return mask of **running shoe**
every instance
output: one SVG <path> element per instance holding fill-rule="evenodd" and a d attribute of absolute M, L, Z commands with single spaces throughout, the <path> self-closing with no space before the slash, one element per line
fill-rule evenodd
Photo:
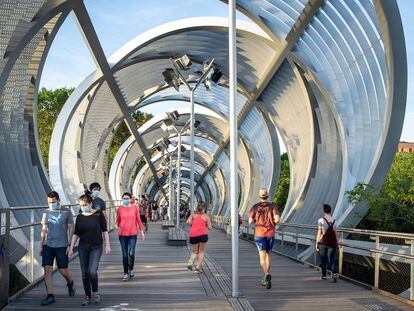
<path fill-rule="evenodd" d="M 191 271 L 193 270 L 193 262 L 190 258 L 188 261 L 187 269 Z"/>
<path fill-rule="evenodd" d="M 328 278 L 325 276 L 321 276 L 320 280 L 321 279 L 322 280 L 326 280 Z"/>
<path fill-rule="evenodd" d="M 271 287 L 271 276 L 270 274 L 266 274 L 265 276 L 265 280 L 266 282 L 265 287 L 266 289 L 270 289 Z"/>
<path fill-rule="evenodd" d="M 93 295 L 93 300 L 95 304 L 97 304 L 101 302 L 102 302 L 102 300 L 101 296 L 98 292 L 94 292 Z"/>
<path fill-rule="evenodd" d="M 332 275 L 332 282 L 335 283 L 337 282 L 338 278 L 338 273 L 337 275 L 336 273 Z"/>
<path fill-rule="evenodd" d="M 135 271 L 131 270 L 129 272 L 129 277 L 132 278 L 134 277 L 134 272 Z"/>
<path fill-rule="evenodd" d="M 41 303 L 42 306 L 49 305 L 50 305 L 50 304 L 55 302 L 55 298 L 53 294 L 52 295 L 48 295 Z"/>
<path fill-rule="evenodd" d="M 123 279 L 123 281 L 128 281 L 129 279 L 129 275 L 128 274 L 124 274 Z"/>
<path fill-rule="evenodd" d="M 91 298 L 87 296 L 85 297 L 84 298 L 81 304 L 83 305 L 81 306 L 85 306 L 90 305 L 91 301 Z"/>
<path fill-rule="evenodd" d="M 202 272 L 201 268 L 196 268 L 194 271 L 194 273 L 199 274 L 203 273 Z"/>
<path fill-rule="evenodd" d="M 73 280 L 72 283 L 67 285 L 68 287 L 68 295 L 72 297 L 76 295 L 76 288 L 74 286 Z"/>

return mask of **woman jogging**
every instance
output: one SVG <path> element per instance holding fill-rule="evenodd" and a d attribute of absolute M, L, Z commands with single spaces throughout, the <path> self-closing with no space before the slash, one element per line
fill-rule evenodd
<path fill-rule="evenodd" d="M 208 240 L 208 233 L 207 229 L 211 231 L 212 227 L 210 218 L 205 212 L 205 204 L 201 201 L 197 206 L 195 213 L 191 214 L 187 220 L 187 225 L 191 226 L 190 233 L 190 243 L 192 247 L 192 253 L 187 266 L 188 270 L 193 270 L 194 259 L 198 256 L 198 260 L 194 272 L 197 273 L 202 273 L 201 269 L 201 265 L 203 261 L 205 252 L 206 245 Z"/>
<path fill-rule="evenodd" d="M 109 242 L 109 237 L 105 217 L 103 212 L 92 209 L 92 198 L 89 191 L 85 192 L 79 199 L 79 203 L 82 213 L 77 216 L 74 232 L 68 256 L 70 261 L 73 254 L 73 249 L 78 239 L 79 239 L 79 246 L 78 248 L 79 258 L 82 274 L 82 279 L 85 292 L 85 298 L 81 305 L 90 305 L 92 297 L 95 304 L 101 302 L 101 297 L 98 292 L 98 276 L 97 272 L 103 249 L 103 236 L 105 241 L 105 254 L 110 254 L 111 250 Z"/>
<path fill-rule="evenodd" d="M 144 241 L 145 236 L 138 206 L 134 204 L 131 204 L 131 194 L 127 192 L 122 195 L 123 201 L 123 205 L 118 208 L 115 228 L 119 229 L 119 238 L 122 250 L 123 266 L 124 272 L 123 277 L 123 281 L 127 281 L 134 276 L 133 267 L 134 269 L 135 250 L 138 231 L 141 231 L 141 237 Z"/>

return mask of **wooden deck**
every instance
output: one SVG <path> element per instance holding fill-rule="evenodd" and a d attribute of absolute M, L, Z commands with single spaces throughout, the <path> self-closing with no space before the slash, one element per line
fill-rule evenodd
<path fill-rule="evenodd" d="M 319 280 L 319 272 L 276 254 L 272 255 L 272 289 L 267 290 L 259 284 L 262 274 L 259 266 L 256 248 L 252 243 L 240 239 L 240 287 L 243 297 L 236 300 L 230 298 L 231 290 L 231 242 L 222 231 L 213 230 L 210 234 L 207 250 L 208 255 L 203 269 L 204 273 L 199 276 L 185 269 L 189 253 L 188 247 L 167 246 L 168 231 L 162 229 L 160 224 L 150 224 L 150 228 L 145 242 L 138 241 L 136 256 L 135 278 L 126 283 L 122 281 L 121 251 L 116 234 L 111 234 L 112 253 L 108 256 L 103 255 L 99 271 L 99 290 L 104 300 L 99 306 L 81 307 L 80 302 L 83 296 L 79 264 L 77 259 L 72 262 L 70 267 L 74 275 L 77 292 L 76 297 L 67 297 L 65 281 L 58 273 L 54 274 L 56 303 L 46 307 L 40 307 L 40 301 L 46 296 L 43 283 L 39 284 L 16 300 L 13 304 L 8 306 L 5 310 L 73 310 L 81 308 L 109 311 L 114 310 L 241 310 L 333 310 L 337 311 L 344 310 L 414 310 L 407 305 L 393 299 L 378 295 L 373 292 L 341 280 L 336 284 Z"/>

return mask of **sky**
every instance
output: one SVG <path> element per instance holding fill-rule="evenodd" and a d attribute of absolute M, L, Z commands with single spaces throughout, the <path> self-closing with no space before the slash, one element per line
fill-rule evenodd
<path fill-rule="evenodd" d="M 227 17 L 227 5 L 220 1 L 204 0 L 155 0 L 147 1 L 125 0 L 85 0 L 86 6 L 96 29 L 97 33 L 107 57 L 109 57 L 124 44 L 138 35 L 154 27 L 179 19 L 192 17 L 211 16 Z M 41 80 L 40 85 L 47 88 L 75 87 L 84 80 L 87 75 L 96 69 L 95 65 L 72 17 L 69 16 L 60 29 L 53 43 L 46 61 Z M 405 34 L 408 66 L 408 88 L 406 113 L 401 140 L 414 141 L 414 0 L 396 0 L 399 6 Z M 238 18 L 247 19 L 243 14 L 238 13 Z"/>

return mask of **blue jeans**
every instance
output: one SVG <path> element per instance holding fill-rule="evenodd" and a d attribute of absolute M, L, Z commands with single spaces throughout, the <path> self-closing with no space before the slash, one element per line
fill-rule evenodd
<path fill-rule="evenodd" d="M 332 271 L 333 274 L 336 274 L 338 270 L 337 267 L 336 259 L 337 249 L 335 248 L 329 247 L 325 245 L 321 244 L 318 245 L 319 249 L 320 261 L 321 262 L 322 276 L 326 276 L 326 273 L 327 269 Z"/>
<path fill-rule="evenodd" d="M 133 236 L 119 236 L 120 244 L 121 244 L 123 261 L 124 274 L 127 274 L 134 268 L 135 250 L 137 240 L 137 236 L 135 235 Z"/>
<path fill-rule="evenodd" d="M 85 292 L 85 296 L 91 297 L 92 292 L 98 292 L 98 276 L 97 272 L 99 264 L 103 249 L 103 244 L 94 245 L 85 243 L 87 244 L 79 244 L 78 251 L 79 255 L 79 259 L 82 273 L 82 279 Z"/>

